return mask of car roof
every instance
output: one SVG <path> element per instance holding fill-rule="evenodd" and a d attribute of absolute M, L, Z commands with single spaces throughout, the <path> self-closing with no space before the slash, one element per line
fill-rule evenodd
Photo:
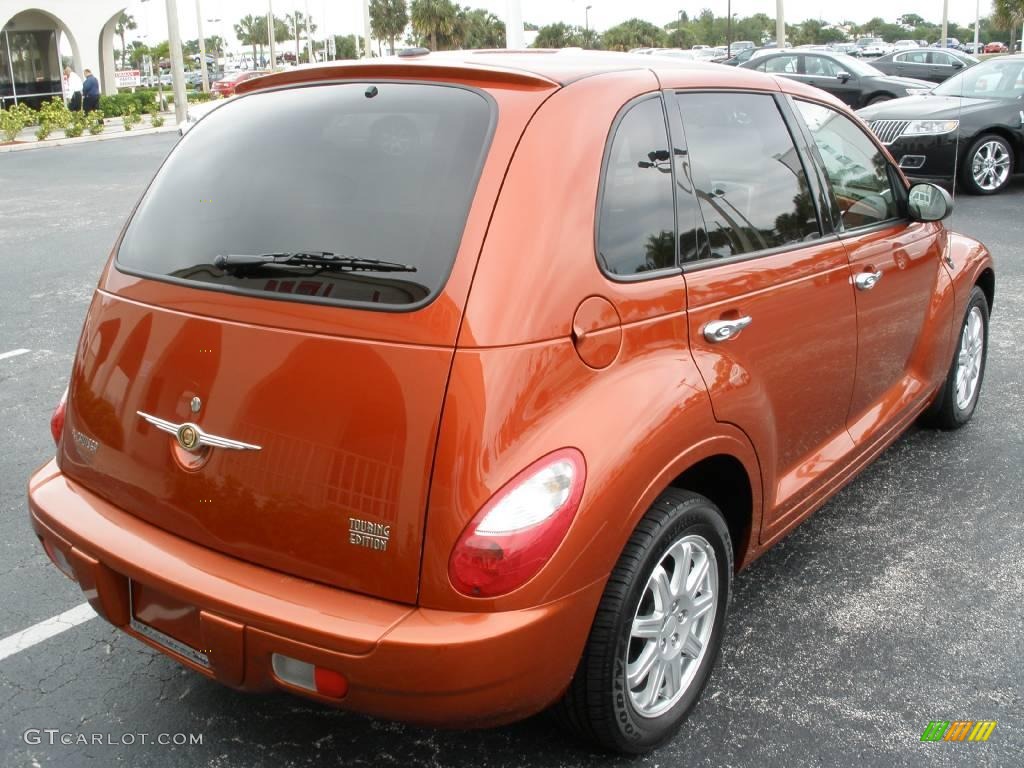
<path fill-rule="evenodd" d="M 765 88 L 765 75 L 708 62 L 693 61 L 654 54 L 642 55 L 615 52 L 554 49 L 509 50 L 499 49 L 427 53 L 422 55 L 381 57 L 368 60 L 331 61 L 296 67 L 239 84 L 238 93 L 244 93 L 293 84 L 358 77 L 434 77 L 483 82 L 501 82 L 538 88 L 563 86 L 587 77 L 613 72 L 645 70 L 652 71 L 665 82 L 672 81 L 671 87 L 710 85 L 733 87 Z M 789 90 L 790 81 L 785 81 L 784 89 Z"/>

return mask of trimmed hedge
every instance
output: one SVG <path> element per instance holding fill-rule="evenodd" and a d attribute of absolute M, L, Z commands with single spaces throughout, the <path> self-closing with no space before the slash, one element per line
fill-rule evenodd
<path fill-rule="evenodd" d="M 130 106 L 134 106 L 136 112 L 141 113 L 148 111 L 149 107 L 155 103 L 154 92 L 144 91 L 136 91 L 135 93 L 127 92 L 122 92 L 115 95 L 100 95 L 99 109 L 107 116 L 121 116 L 128 112 Z"/>

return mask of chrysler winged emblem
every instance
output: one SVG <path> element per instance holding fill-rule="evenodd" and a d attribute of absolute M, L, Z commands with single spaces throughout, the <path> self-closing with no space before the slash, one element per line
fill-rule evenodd
<path fill-rule="evenodd" d="M 202 447 L 223 448 L 237 450 L 262 450 L 260 446 L 206 433 L 196 424 L 189 422 L 178 424 L 159 418 L 141 411 L 137 411 L 137 415 L 156 428 L 174 436 L 182 449 L 195 453 Z"/>

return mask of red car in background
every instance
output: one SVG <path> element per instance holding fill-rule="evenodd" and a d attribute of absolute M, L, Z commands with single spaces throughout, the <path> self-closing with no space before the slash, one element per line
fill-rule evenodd
<path fill-rule="evenodd" d="M 229 73 L 212 84 L 211 89 L 214 94 L 224 97 L 234 96 L 238 84 L 270 73 L 265 70 L 244 70 L 233 73 Z"/>
<path fill-rule="evenodd" d="M 987 54 L 1002 53 L 1007 53 L 1009 49 L 1005 43 L 997 42 L 990 42 L 984 46 L 983 53 Z"/>

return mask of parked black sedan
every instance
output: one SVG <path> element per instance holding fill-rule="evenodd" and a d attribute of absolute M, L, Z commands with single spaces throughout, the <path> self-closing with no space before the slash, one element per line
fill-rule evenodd
<path fill-rule="evenodd" d="M 991 59 L 965 70 L 936 87 L 926 95 L 909 97 L 862 109 L 858 113 L 887 147 L 907 175 L 916 178 L 952 181 L 957 175 L 969 191 L 979 194 L 993 194 L 1005 188 L 1014 172 L 1024 169 L 1024 54 Z"/>
<path fill-rule="evenodd" d="M 829 92 L 854 108 L 902 97 L 931 89 L 935 85 L 930 82 L 886 75 L 869 64 L 844 54 L 821 51 L 786 50 L 754 58 L 739 66 L 795 79 Z"/>
<path fill-rule="evenodd" d="M 978 64 L 979 60 L 968 54 L 960 51 L 921 48 L 899 51 L 882 56 L 872 61 L 871 65 L 888 75 L 915 78 L 940 83 L 968 67 Z"/>

